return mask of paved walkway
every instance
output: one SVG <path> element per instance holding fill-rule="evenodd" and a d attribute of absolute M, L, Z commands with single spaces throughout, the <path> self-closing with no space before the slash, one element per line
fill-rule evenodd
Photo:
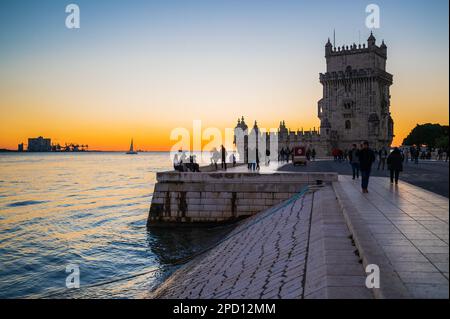
<path fill-rule="evenodd" d="M 404 164 L 403 171 L 400 175 L 400 180 L 428 190 L 448 198 L 449 196 L 449 162 L 426 160 L 424 161 L 420 161 L 417 165 L 413 163 Z M 332 160 L 322 159 L 308 162 L 307 166 L 295 166 L 290 163 L 279 168 L 280 171 L 287 172 L 336 172 L 340 175 L 351 175 L 352 173 L 351 167 L 348 162 L 336 162 Z M 372 175 L 380 177 L 389 177 L 389 172 L 387 169 L 383 170 L 377 170 L 378 162 L 375 162 L 372 168 Z"/>
<path fill-rule="evenodd" d="M 352 180 L 350 176 L 339 176 L 339 181 L 334 186 L 348 224 L 352 232 L 365 264 L 373 263 L 379 264 L 381 276 L 381 284 L 380 297 L 415 298 L 449 298 L 449 230 L 448 226 L 449 216 L 449 202 L 447 198 L 403 182 L 396 186 L 390 184 L 389 179 L 381 177 L 372 177 L 369 186 L 369 194 L 362 194 L 360 190 L 360 182 Z"/>
<path fill-rule="evenodd" d="M 371 177 L 368 194 L 361 194 L 359 181 L 354 181 L 348 176 L 339 176 L 339 181 L 309 193 L 297 200 L 280 204 L 243 221 L 231 232 L 232 236 L 208 252 L 192 261 L 177 271 L 155 292 L 151 294 L 151 298 L 299 298 L 449 298 L 449 227 L 449 204 L 448 199 L 404 182 L 392 187 L 386 177 Z M 368 289 L 365 285 L 366 274 L 363 269 L 370 264 L 376 264 L 380 270 L 380 288 Z"/>
<path fill-rule="evenodd" d="M 372 298 L 372 292 L 366 288 L 363 268 L 354 252 L 355 248 L 349 238 L 349 233 L 331 186 L 327 186 L 314 193 L 310 193 L 286 206 L 281 204 L 248 219 L 241 223 L 230 235 L 237 234 L 202 256 L 194 260 L 176 272 L 156 291 L 149 297 L 156 298 L 258 298 L 268 299 L 285 298 Z"/>

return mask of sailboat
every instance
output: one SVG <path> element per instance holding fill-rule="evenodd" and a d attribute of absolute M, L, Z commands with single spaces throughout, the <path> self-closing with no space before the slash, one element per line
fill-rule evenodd
<path fill-rule="evenodd" d="M 131 154 L 135 155 L 133 154 L 138 154 L 135 150 L 134 152 L 133 142 L 133 138 L 131 141 L 130 148 L 128 152 L 125 153 L 127 154 Z"/>

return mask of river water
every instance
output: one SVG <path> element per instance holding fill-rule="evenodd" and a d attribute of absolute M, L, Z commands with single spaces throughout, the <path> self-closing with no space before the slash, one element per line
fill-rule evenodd
<path fill-rule="evenodd" d="M 229 227 L 173 229 L 159 229 L 147 230 L 146 221 L 157 172 L 171 169 L 171 162 L 168 153 L 141 153 L 137 155 L 128 155 L 120 153 L 90 153 L 0 153 L 0 298 L 143 298 L 177 267 L 178 261 L 210 246 L 229 231 Z M 66 289 L 66 268 L 69 264 L 78 267 L 80 275 L 80 289 Z"/>

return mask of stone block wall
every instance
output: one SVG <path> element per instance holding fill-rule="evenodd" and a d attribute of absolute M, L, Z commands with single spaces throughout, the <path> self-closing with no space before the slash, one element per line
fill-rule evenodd
<path fill-rule="evenodd" d="M 157 179 L 148 218 L 147 226 L 156 226 L 185 223 L 212 223 L 225 222 L 247 217 L 266 209 L 287 199 L 299 192 L 307 185 L 316 184 L 318 180 L 327 183 L 337 180 L 337 173 L 275 173 L 271 174 L 206 172 L 196 173 L 162 172 L 157 174 Z"/>

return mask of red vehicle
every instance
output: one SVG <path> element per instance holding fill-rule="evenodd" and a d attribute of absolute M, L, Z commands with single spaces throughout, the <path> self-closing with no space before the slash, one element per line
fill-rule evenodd
<path fill-rule="evenodd" d="M 296 165 L 307 165 L 306 150 L 306 148 L 304 147 L 295 147 L 294 149 L 294 153 L 293 164 Z"/>

